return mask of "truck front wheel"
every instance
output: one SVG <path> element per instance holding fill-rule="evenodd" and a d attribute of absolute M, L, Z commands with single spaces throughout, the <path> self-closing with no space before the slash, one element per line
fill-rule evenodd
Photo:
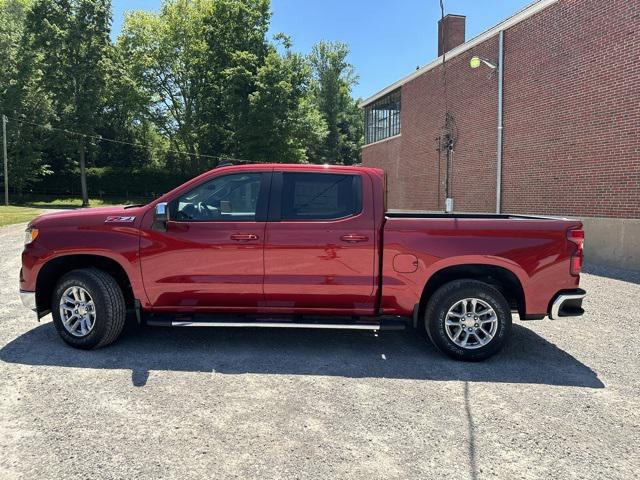
<path fill-rule="evenodd" d="M 510 307 L 503 295 L 493 286 L 480 281 L 463 279 L 450 282 L 442 286 L 433 294 L 428 303 L 425 314 L 425 325 L 429 338 L 438 349 L 453 358 L 468 361 L 476 361 L 483 360 L 497 353 L 504 345 L 509 335 L 512 323 Z"/>
<path fill-rule="evenodd" d="M 74 347 L 84 349 L 98 348 L 109 344 L 116 340 L 122 331 L 126 317 L 126 309 L 124 297 L 121 289 L 113 277 L 101 270 L 93 268 L 74 270 L 67 273 L 58 281 L 53 295 L 51 308 L 54 324 L 61 338 L 68 344 Z"/>

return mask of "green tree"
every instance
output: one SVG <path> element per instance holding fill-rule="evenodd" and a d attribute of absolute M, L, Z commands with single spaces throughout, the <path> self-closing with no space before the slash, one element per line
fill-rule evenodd
<path fill-rule="evenodd" d="M 133 170 L 160 166 L 164 161 L 164 156 L 168 143 L 147 116 L 149 98 L 140 87 L 132 73 L 132 62 L 118 45 L 113 45 L 109 50 L 100 123 L 97 131 L 100 136 L 123 143 L 104 141 L 100 143 L 100 154 L 94 162 L 96 167 L 102 167 Z"/>
<path fill-rule="evenodd" d="M 251 104 L 250 96 L 254 93 L 259 69 L 264 66 L 273 49 L 266 37 L 270 21 L 269 0 L 213 0 L 210 13 L 205 20 L 204 38 L 206 42 L 206 52 L 200 73 L 205 82 L 201 84 L 202 88 L 204 129 L 202 135 L 206 142 L 207 150 L 217 155 L 238 157 L 248 149 L 242 143 L 246 138 L 245 132 L 247 123 L 251 122 L 250 115 L 255 112 L 257 99 Z M 275 60 L 271 55 L 271 63 Z"/>
<path fill-rule="evenodd" d="M 359 107 L 360 99 L 355 99 L 350 97 L 346 107 L 339 116 L 338 128 L 340 133 L 340 156 L 344 165 L 351 165 L 361 163 L 361 149 L 364 142 L 364 115 L 363 110 Z"/>
<path fill-rule="evenodd" d="M 164 3 L 159 13 L 135 12 L 127 16 L 123 32 L 117 43 L 117 49 L 132 62 L 131 70 L 133 77 L 148 101 L 148 117 L 169 140 L 171 149 L 182 153 L 182 157 L 167 156 L 169 160 L 179 162 L 178 168 L 195 174 L 215 162 L 210 157 L 244 158 L 254 161 L 282 161 L 301 162 L 307 159 L 307 142 L 319 142 L 325 135 L 324 124 L 310 96 L 310 69 L 307 61 L 301 56 L 290 51 L 290 42 L 285 36 L 278 36 L 285 48 L 283 55 L 267 37 L 270 16 L 268 0 L 171 0 Z"/>
<path fill-rule="evenodd" d="M 348 48 L 342 43 L 319 43 L 308 56 L 292 52 L 292 41 L 281 33 L 269 39 L 270 0 L 165 0 L 159 13 L 137 11 L 126 15 L 123 31 L 114 44 L 109 40 L 110 0 L 0 0 L 0 48 L 6 60 L 0 73 L 0 109 L 11 116 L 9 146 L 13 183 L 19 188 L 34 186 L 53 169 L 56 185 L 69 185 L 68 176 L 81 172 L 83 196 L 87 201 L 86 168 L 90 163 L 92 178 L 115 178 L 124 170 L 161 177 L 148 170 L 161 167 L 177 178 L 201 172 L 223 158 L 239 158 L 253 161 L 357 163 L 362 141 L 362 115 L 350 93 L 356 77 L 347 59 Z M 100 190 L 118 189 L 113 185 L 100 185 Z"/>
<path fill-rule="evenodd" d="M 126 15 L 123 31 L 117 45 L 123 56 L 131 60 L 131 72 L 133 80 L 139 87 L 142 94 L 146 96 L 146 115 L 168 140 L 171 149 L 181 153 L 180 160 L 184 161 L 188 170 L 195 172 L 201 167 L 199 156 L 201 149 L 200 141 L 203 129 L 201 123 L 201 85 L 205 80 L 202 75 L 206 44 L 203 38 L 204 18 L 211 13 L 212 2 L 202 1 L 177 0 L 164 2 L 159 14 L 139 11 Z"/>
<path fill-rule="evenodd" d="M 304 56 L 290 52 L 290 41 L 286 38 L 285 43 L 286 52 L 282 57 L 271 45 L 263 63 L 253 75 L 248 69 L 242 69 L 240 79 L 234 77 L 231 83 L 237 82 L 248 86 L 250 91 L 246 108 L 246 118 L 236 126 L 234 136 L 236 143 L 236 151 L 241 157 L 260 162 L 300 163 L 308 160 L 307 154 L 309 145 L 319 145 L 326 136 L 326 125 L 316 107 L 309 99 L 310 67 Z M 239 75 L 236 71 L 232 70 L 233 75 Z"/>
<path fill-rule="evenodd" d="M 0 5 L 0 48 L 5 60 L 0 71 L 0 107 L 1 113 L 11 117 L 7 128 L 8 143 L 9 177 L 11 186 L 20 192 L 36 183 L 51 171 L 45 161 L 43 151 L 45 147 L 46 132 L 25 120 L 45 124 L 50 120 L 51 112 L 49 99 L 40 86 L 41 74 L 39 67 L 40 56 L 33 49 L 29 38 L 25 36 L 25 23 L 32 4 L 31 0 L 1 0 Z"/>
<path fill-rule="evenodd" d="M 78 156 L 78 163 L 80 168 L 83 203 L 88 205 L 88 197 L 86 181 L 86 151 L 87 141 L 85 135 L 95 135 L 101 112 L 102 96 L 105 87 L 106 55 L 110 45 L 109 33 L 110 29 L 111 5 L 109 0 L 36 0 L 26 20 L 26 32 L 32 39 L 33 49 L 39 51 L 43 88 L 50 96 L 55 116 L 55 125 L 66 130 L 82 133 L 73 139 Z M 68 134 L 60 139 L 59 148 L 64 151 L 70 139 Z"/>
<path fill-rule="evenodd" d="M 3 64 L 0 70 L 0 97 L 4 103 L 7 99 L 8 88 L 13 84 L 15 84 L 18 66 L 18 53 L 22 36 L 24 24 L 30 2 L 26 0 L 0 0 L 0 50 L 3 55 Z"/>
<path fill-rule="evenodd" d="M 361 123 L 361 118 L 357 111 L 357 105 L 351 94 L 351 89 L 358 82 L 353 67 L 347 60 L 349 50 L 347 45 L 341 42 L 320 42 L 313 46 L 309 57 L 313 70 L 313 91 L 316 103 L 327 125 L 328 133 L 325 143 L 316 154 L 318 162 L 353 164 L 359 161 L 359 148 L 362 142 L 362 127 L 356 126 L 352 122 Z"/>

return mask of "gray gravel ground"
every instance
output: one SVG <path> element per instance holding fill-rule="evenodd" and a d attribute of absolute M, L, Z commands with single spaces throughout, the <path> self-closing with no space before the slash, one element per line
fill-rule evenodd
<path fill-rule="evenodd" d="M 0 479 L 133 478 L 193 478 L 411 478 L 486 479 L 545 478 L 638 479 L 640 431 L 639 377 L 640 274 L 596 267 L 582 277 L 587 290 L 586 315 L 580 319 L 515 323 L 511 342 L 503 352 L 485 363 L 465 365 L 445 358 L 411 332 L 356 332 L 206 329 L 180 330 L 130 328 L 116 345 L 94 352 L 75 351 L 60 342 L 48 318 L 39 324 L 19 303 L 17 281 L 23 226 L 0 228 L 0 293 L 4 302 L 0 317 Z"/>

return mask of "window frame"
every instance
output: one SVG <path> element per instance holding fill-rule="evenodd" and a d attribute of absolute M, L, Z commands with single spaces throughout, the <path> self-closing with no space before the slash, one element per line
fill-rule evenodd
<path fill-rule="evenodd" d="M 331 172 L 309 171 L 290 171 L 285 170 L 273 172 L 270 196 L 268 222 L 303 222 L 326 223 L 335 222 L 358 217 L 364 212 L 364 180 L 362 174 L 355 172 Z M 360 180 L 360 191 L 359 206 L 358 210 L 349 215 L 340 217 L 319 219 L 320 218 L 286 219 L 282 219 L 282 203 L 284 192 L 284 174 L 306 174 L 321 175 L 325 176 L 330 175 L 336 175 L 358 177 Z"/>
<path fill-rule="evenodd" d="M 169 212 L 169 221 L 179 223 L 209 223 L 266 222 L 268 216 L 270 191 L 272 179 L 272 171 L 255 171 L 237 171 L 209 177 L 188 190 L 179 192 L 177 196 L 168 202 Z M 237 175 L 260 175 L 260 186 L 256 206 L 256 211 L 253 219 L 240 218 L 234 219 L 210 219 L 198 220 L 192 219 L 184 220 L 175 218 L 177 211 L 177 205 L 180 199 L 206 184 L 210 182 L 222 179 L 222 178 Z"/>
<path fill-rule="evenodd" d="M 402 88 L 398 88 L 372 102 L 364 107 L 364 115 L 365 145 L 375 143 L 401 134 Z M 390 108 L 393 106 L 397 106 L 397 108 Z"/>

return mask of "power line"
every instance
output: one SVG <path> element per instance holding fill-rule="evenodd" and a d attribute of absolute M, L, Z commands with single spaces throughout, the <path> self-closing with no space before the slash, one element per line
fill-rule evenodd
<path fill-rule="evenodd" d="M 100 135 L 92 135 L 49 125 L 40 124 L 21 118 L 9 116 L 7 114 L 6 118 L 19 122 L 43 128 L 47 130 L 53 130 L 94 140 L 137 147 L 141 148 L 152 149 L 157 147 L 136 142 L 130 142 L 107 138 Z M 205 154 L 183 152 L 178 150 L 171 149 L 167 149 L 163 151 L 182 155 L 200 157 L 218 160 L 222 160 L 242 162 L 252 162 L 251 160 L 222 156 L 217 156 Z"/>

